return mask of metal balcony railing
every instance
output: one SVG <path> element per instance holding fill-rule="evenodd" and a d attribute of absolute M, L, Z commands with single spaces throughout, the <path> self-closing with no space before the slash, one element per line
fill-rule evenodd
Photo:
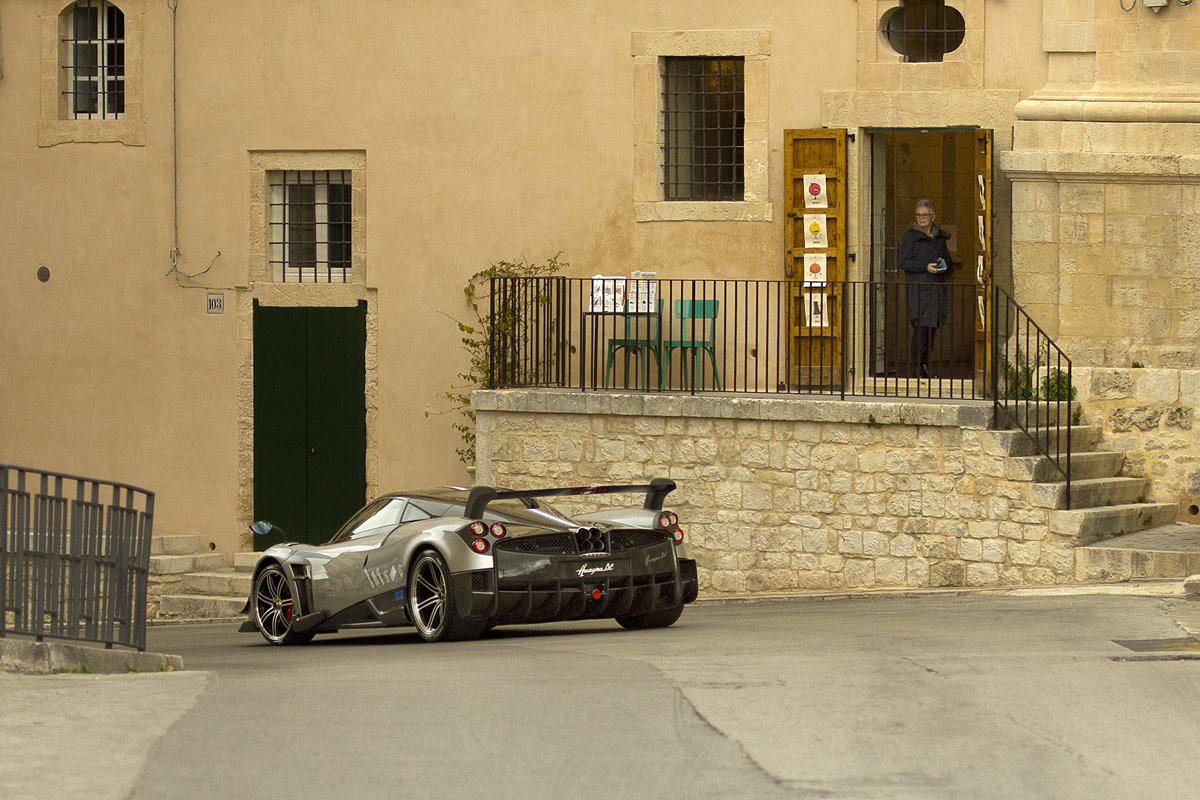
<path fill-rule="evenodd" d="M 30 635 L 41 641 L 44 637 L 104 643 L 110 649 L 114 643 L 145 650 L 147 585 L 154 502 L 154 494 L 133 486 L 0 464 L 0 517 L 5 535 L 0 536 L 0 637 L 10 633 Z"/>
<path fill-rule="evenodd" d="M 653 280 L 626 278 L 492 278 L 490 282 L 488 388 L 556 388 L 650 392 L 718 393 L 943 399 L 992 399 L 998 424 L 1020 428 L 1070 483 L 1071 362 L 1005 291 L 970 283 L 840 282 L 806 285 L 800 281 L 714 280 Z"/>

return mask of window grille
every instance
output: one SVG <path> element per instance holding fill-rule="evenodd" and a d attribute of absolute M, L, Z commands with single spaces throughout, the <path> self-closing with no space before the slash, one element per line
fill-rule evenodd
<path fill-rule="evenodd" d="M 686 201 L 740 201 L 744 199 L 744 58 L 670 57 L 661 60 L 664 199 Z"/>
<path fill-rule="evenodd" d="M 275 281 L 297 283 L 344 283 L 350 281 L 352 228 L 351 219 L 351 170 L 330 171 L 280 171 L 268 173 L 271 199 L 270 245 L 272 274 Z"/>
<path fill-rule="evenodd" d="M 67 106 L 69 117 L 77 119 L 123 119 L 125 108 L 125 23 L 123 11 L 105 0 L 78 0 L 71 9 L 67 21 L 66 36 L 63 40 L 66 60 L 64 64 Z"/>
<path fill-rule="evenodd" d="M 952 52 L 962 44 L 965 31 L 965 22 L 961 13 L 956 9 L 945 4 L 945 0 L 905 0 L 902 6 L 894 10 L 884 19 L 884 30 L 890 45 L 897 52 L 904 56 L 907 62 L 941 62 L 945 54 Z"/>

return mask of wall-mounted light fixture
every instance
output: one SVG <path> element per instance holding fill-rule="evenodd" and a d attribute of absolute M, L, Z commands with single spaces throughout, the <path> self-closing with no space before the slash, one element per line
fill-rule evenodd
<path fill-rule="evenodd" d="M 1163 8 L 1170 4 L 1170 0 L 1142 0 L 1142 5 L 1147 8 L 1157 13 Z M 1126 6 L 1126 0 L 1118 0 L 1123 10 L 1127 12 L 1133 11 L 1137 4 L 1137 0 L 1129 0 L 1129 4 Z M 1194 0 L 1175 0 L 1176 4 L 1182 6 L 1186 6 L 1191 4 Z"/>

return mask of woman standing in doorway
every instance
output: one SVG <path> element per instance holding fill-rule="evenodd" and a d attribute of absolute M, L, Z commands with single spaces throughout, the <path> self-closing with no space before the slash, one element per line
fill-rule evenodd
<path fill-rule="evenodd" d="M 916 220 L 902 238 L 898 252 L 898 265 L 905 273 L 907 288 L 907 306 L 908 318 L 913 330 L 910 351 L 910 377 L 931 377 L 929 366 L 934 334 L 946 320 L 948 302 L 944 283 L 947 279 L 951 257 L 947 244 L 948 235 L 934 224 L 935 210 L 930 200 L 922 199 L 916 205 Z"/>

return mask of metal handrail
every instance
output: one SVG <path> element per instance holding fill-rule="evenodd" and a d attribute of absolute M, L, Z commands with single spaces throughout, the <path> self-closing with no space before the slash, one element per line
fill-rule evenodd
<path fill-rule="evenodd" d="M 134 486 L 0 463 L 0 638 L 10 633 L 32 635 L 40 642 L 44 637 L 122 645 L 144 650 L 150 549 L 155 494 Z"/>
<path fill-rule="evenodd" d="M 1014 426 L 1025 433 L 1039 455 L 1045 458 L 1065 480 L 1066 508 L 1071 509 L 1071 457 L 1075 419 L 1073 374 L 1071 359 L 1005 290 L 994 286 L 992 293 L 991 392 L 994 402 L 996 427 Z"/>

